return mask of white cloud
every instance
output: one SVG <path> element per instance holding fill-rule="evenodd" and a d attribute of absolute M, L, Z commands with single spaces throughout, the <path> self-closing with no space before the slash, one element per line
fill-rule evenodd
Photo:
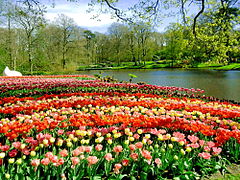
<path fill-rule="evenodd" d="M 116 22 L 116 20 L 112 19 L 110 14 L 101 14 L 98 19 L 92 19 L 95 14 L 93 13 L 95 12 L 89 13 L 87 13 L 88 8 L 88 4 L 86 3 L 72 3 L 66 2 L 63 4 L 64 3 L 60 4 L 56 3 L 56 5 L 54 8 L 49 6 L 48 7 L 46 15 L 45 15 L 47 19 L 51 20 L 49 21 L 54 21 L 54 20 L 58 15 L 59 14 L 63 14 L 69 17 L 74 19 L 75 23 L 79 26 L 86 27 L 90 27 L 103 26 L 108 25 L 114 22 Z"/>
<path fill-rule="evenodd" d="M 106 32 L 108 27 L 114 22 L 117 22 L 117 19 L 113 19 L 112 20 L 110 12 L 109 14 L 102 14 L 96 19 L 92 19 L 96 14 L 96 10 L 90 13 L 86 13 L 89 8 L 88 4 L 91 0 L 79 0 L 81 1 L 75 3 L 73 2 L 69 2 L 66 0 L 55 0 L 55 7 L 51 7 L 51 5 L 47 5 L 47 9 L 46 18 L 50 20 L 50 21 L 54 21 L 58 16 L 58 14 L 63 14 L 73 19 L 76 24 L 81 27 L 86 28 L 93 31 L 97 31 L 102 33 Z M 159 24 L 159 27 L 155 27 L 157 31 L 161 32 L 165 31 L 166 26 L 170 24 L 172 22 L 176 22 L 178 18 L 174 17 L 164 18 L 161 24 Z M 123 8 L 125 8 L 130 6 L 134 4 L 137 0 L 133 0 L 129 1 L 125 0 L 127 1 L 119 1 L 118 6 L 118 7 Z M 94 8 L 97 9 L 101 7 L 97 6 Z"/>

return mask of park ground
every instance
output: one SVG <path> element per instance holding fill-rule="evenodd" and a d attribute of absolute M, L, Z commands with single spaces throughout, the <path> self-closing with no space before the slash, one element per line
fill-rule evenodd
<path fill-rule="evenodd" d="M 223 71 L 232 70 L 240 70 L 240 63 L 233 63 L 225 65 L 224 64 L 214 63 L 200 63 L 192 65 L 185 64 L 183 61 L 159 60 L 161 61 L 147 61 L 144 63 L 139 64 L 141 65 L 135 65 L 134 62 L 125 62 L 120 64 L 122 65 L 114 64 L 107 65 L 104 63 L 97 64 L 95 65 L 81 66 L 77 69 L 80 71 L 85 70 L 111 70 L 130 69 L 152 69 L 171 68 L 175 68 L 194 69 L 204 69 L 219 70 Z"/>

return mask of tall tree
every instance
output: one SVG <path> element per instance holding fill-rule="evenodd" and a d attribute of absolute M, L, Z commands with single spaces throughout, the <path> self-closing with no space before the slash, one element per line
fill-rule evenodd
<path fill-rule="evenodd" d="M 150 36 L 151 32 L 151 28 L 148 24 L 142 23 L 139 25 L 135 26 L 135 28 L 134 28 L 136 32 L 138 45 L 139 54 L 138 57 L 139 57 L 138 59 L 142 61 L 143 61 L 144 65 L 145 65 L 146 58 L 145 58 L 147 55 L 147 53 L 149 49 L 147 45 L 147 42 Z"/>
<path fill-rule="evenodd" d="M 62 47 L 61 53 L 62 55 L 62 68 L 65 69 L 67 61 L 67 54 L 70 48 L 71 48 L 71 44 L 73 41 L 72 37 L 74 30 L 75 26 L 76 27 L 75 23 L 73 19 L 63 14 L 60 14 L 56 20 L 55 24 L 59 27 L 61 34 L 61 39 L 60 39 Z"/>
<path fill-rule="evenodd" d="M 32 75 L 34 63 L 33 52 L 33 48 L 36 38 L 35 40 L 34 34 L 37 30 L 38 29 L 44 26 L 45 20 L 44 18 L 45 8 L 44 6 L 39 4 L 35 5 L 36 4 L 30 5 L 29 3 L 25 2 L 23 2 L 16 6 L 16 14 L 15 19 L 24 30 L 26 37 L 26 45 L 28 57 L 29 66 L 29 70 Z"/>
<path fill-rule="evenodd" d="M 135 27 L 131 27 L 130 25 L 130 27 L 127 34 L 126 33 L 128 43 L 127 41 L 127 43 L 129 51 L 129 52 L 131 55 L 131 61 L 134 62 L 134 65 L 138 65 L 138 62 L 136 56 L 136 50 L 137 52 L 136 48 L 137 40 L 136 34 L 134 28 Z"/>
<path fill-rule="evenodd" d="M 12 2 L 7 2 L 3 1 L 0 3 L 0 7 L 2 7 L 0 11 L 1 11 L 0 16 L 3 18 L 1 18 L 3 25 L 7 27 L 6 44 L 6 50 L 8 55 L 7 62 L 7 63 L 10 68 L 15 70 L 16 68 L 16 58 L 13 57 L 13 35 L 14 31 L 12 27 L 13 27 L 14 21 L 15 12 L 14 5 Z"/>
<path fill-rule="evenodd" d="M 127 31 L 127 27 L 122 24 L 117 23 L 113 23 L 108 29 L 108 33 L 110 36 L 111 37 L 114 49 L 112 50 L 115 50 L 115 57 L 117 58 L 115 58 L 118 65 L 120 65 L 121 61 L 120 63 L 120 53 L 122 46 L 123 39 L 126 31 Z"/>
<path fill-rule="evenodd" d="M 172 15 L 176 15 L 168 10 L 174 10 L 178 9 L 178 12 L 182 14 L 183 21 L 186 25 L 187 20 L 186 15 L 187 10 L 188 10 L 194 6 L 200 7 L 196 14 L 194 15 L 192 27 L 192 31 L 196 39 L 197 37 L 197 29 L 196 31 L 197 22 L 207 8 L 205 7 L 212 7 L 213 4 L 212 1 L 202 0 L 171 0 L 167 1 L 155 0 L 140 0 L 135 2 L 128 7 L 124 9 L 117 3 L 122 1 L 120 0 L 91 0 L 91 6 L 101 3 L 101 13 L 106 12 L 108 9 L 116 17 L 123 21 L 133 24 L 139 22 L 139 19 L 141 19 L 140 22 L 145 20 L 149 22 L 157 22 L 167 16 Z M 226 4 L 230 4 L 233 6 L 239 6 L 239 0 L 213 0 L 218 3 L 221 3 L 223 8 Z M 133 13 L 128 13 L 127 11 L 131 11 Z M 106 9 L 103 8 L 105 5 Z"/>
<path fill-rule="evenodd" d="M 83 37 L 84 36 L 86 40 L 86 44 L 85 47 L 87 51 L 87 56 L 89 63 L 91 59 L 92 64 L 94 64 L 95 63 L 94 58 L 94 51 L 95 49 L 94 44 L 95 44 L 94 42 L 96 35 L 89 30 L 85 30 L 83 33 Z"/>

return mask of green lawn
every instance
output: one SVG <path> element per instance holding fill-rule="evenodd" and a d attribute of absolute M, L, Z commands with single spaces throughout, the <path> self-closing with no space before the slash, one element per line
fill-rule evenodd
<path fill-rule="evenodd" d="M 160 61 L 146 61 L 146 62 L 139 65 L 135 65 L 134 62 L 123 62 L 119 67 L 117 63 L 111 65 L 110 67 L 100 65 L 81 66 L 77 69 L 80 70 L 105 70 L 110 69 L 114 70 L 123 69 L 149 69 L 168 68 L 172 68 L 172 60 L 162 60 Z M 229 65 L 226 65 L 214 63 L 201 63 L 191 67 L 191 65 L 184 64 L 182 61 L 178 60 L 174 61 L 173 62 L 173 67 L 176 68 L 185 68 L 192 69 L 190 68 L 199 69 L 204 69 L 223 70 L 240 70 L 240 63 L 233 63 Z"/>

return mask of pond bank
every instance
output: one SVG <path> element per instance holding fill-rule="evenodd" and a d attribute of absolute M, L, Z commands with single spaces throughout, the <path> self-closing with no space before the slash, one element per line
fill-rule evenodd
<path fill-rule="evenodd" d="M 181 63 L 175 62 L 172 64 L 171 62 L 167 62 L 157 61 L 158 62 L 152 61 L 148 61 L 144 64 L 140 65 L 135 65 L 132 63 L 131 62 L 125 63 L 119 66 L 115 65 L 111 66 L 106 66 L 103 64 L 94 65 L 84 66 L 80 66 L 78 69 L 78 71 L 92 70 L 111 70 L 130 69 L 155 69 L 168 68 L 179 69 L 177 68 L 186 69 L 206 69 L 223 71 L 232 70 L 240 70 L 240 63 L 232 63 L 228 65 L 214 64 L 209 64 L 203 63 L 193 66 L 186 65 Z"/>

